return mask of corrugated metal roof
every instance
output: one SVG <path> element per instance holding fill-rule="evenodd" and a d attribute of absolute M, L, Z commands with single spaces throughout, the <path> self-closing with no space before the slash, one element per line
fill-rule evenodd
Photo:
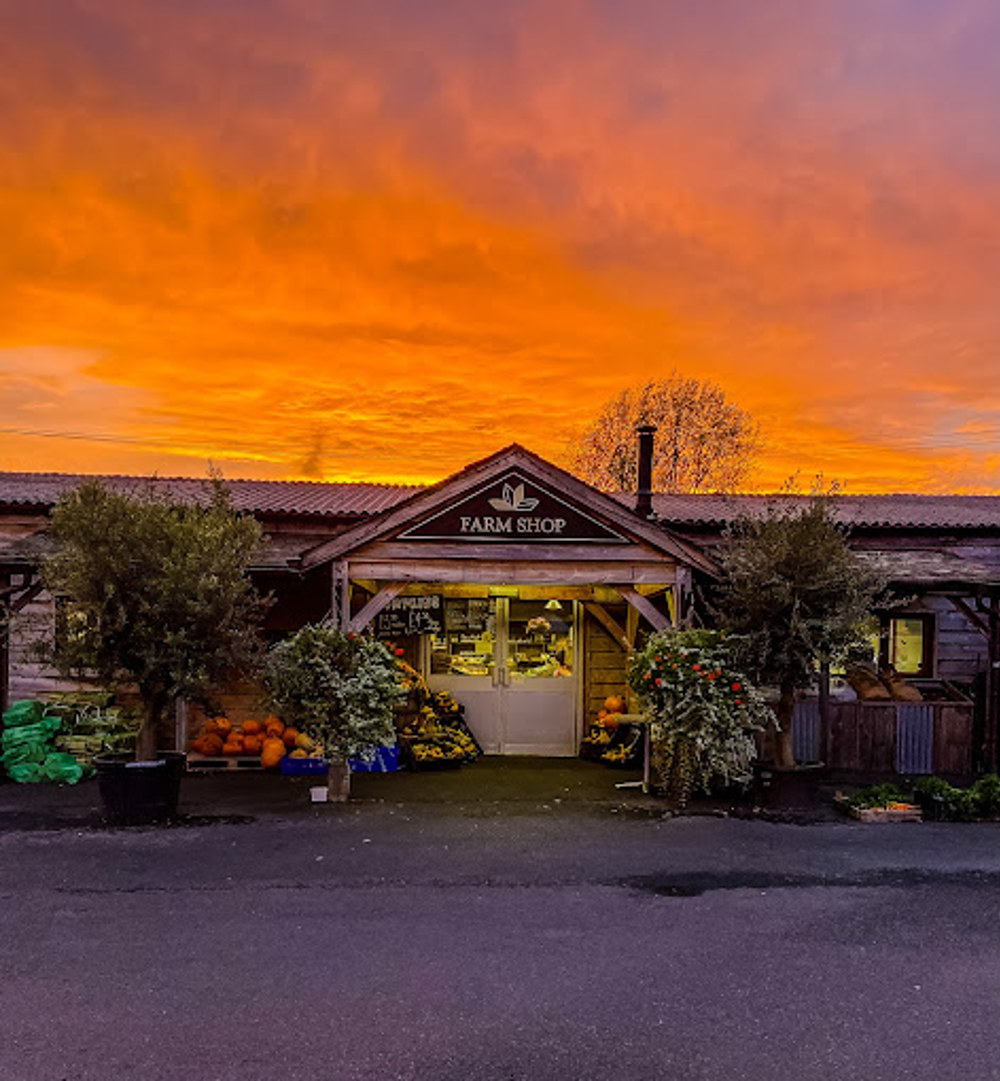
<path fill-rule="evenodd" d="M 846 525 L 863 527 L 914 528 L 1000 528 L 1000 496 L 892 494 L 872 495 L 838 496 L 834 503 L 836 517 Z M 723 526 L 744 515 L 763 512 L 770 503 L 792 505 L 808 500 L 808 496 L 769 495 L 653 494 L 653 510 L 664 524 Z M 634 504 L 635 495 L 620 494 L 615 497 L 627 504 Z"/>
<path fill-rule="evenodd" d="M 356 518 L 380 513 L 407 498 L 420 488 L 415 486 L 363 483 L 225 479 L 225 484 L 237 509 L 261 515 L 280 514 L 343 518 Z M 98 479 L 117 491 L 140 493 L 150 489 L 181 501 L 202 502 L 208 498 L 208 481 L 195 478 L 177 478 L 118 476 L 89 477 L 84 475 L 44 473 L 0 473 L 0 506 L 13 507 L 49 508 L 63 495 L 85 480 Z"/>
<path fill-rule="evenodd" d="M 238 509 L 261 515 L 304 515 L 330 518 L 353 519 L 378 514 L 424 490 L 424 486 L 336 482 L 226 479 L 225 483 Z M 880 494 L 836 497 L 835 514 L 845 525 L 897 528 L 1000 528 L 1000 496 Z M 742 515 L 760 512 L 770 503 L 796 504 L 810 497 L 781 495 L 658 494 L 653 495 L 653 510 L 664 525 L 723 526 Z M 90 477 L 75 474 L 0 472 L 0 506 L 48 509 L 65 493 Z M 141 492 L 151 487 L 186 502 L 207 499 L 207 481 L 202 479 L 104 475 L 98 478 L 118 491 Z M 634 505 L 634 493 L 617 493 L 613 497 L 625 506 Z"/>

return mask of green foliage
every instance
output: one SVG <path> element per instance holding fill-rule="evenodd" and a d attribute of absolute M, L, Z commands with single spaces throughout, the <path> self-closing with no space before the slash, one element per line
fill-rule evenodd
<path fill-rule="evenodd" d="M 323 745 L 327 756 L 336 759 L 371 757 L 379 746 L 391 746 L 395 741 L 394 708 L 406 692 L 401 685 L 395 659 L 383 645 L 369 636 L 355 636 L 326 625 L 307 625 L 289 638 L 273 646 L 268 657 L 266 680 L 272 705 L 285 721 L 303 730 Z"/>
<path fill-rule="evenodd" d="M 864 788 L 854 793 L 843 801 L 846 806 L 862 809 L 875 808 L 884 808 L 893 803 L 908 802 L 909 798 L 895 783 L 882 783 Z"/>
<path fill-rule="evenodd" d="M 93 672 L 106 687 L 137 684 L 147 713 L 139 750 L 145 754 L 155 750 L 155 728 L 176 696 L 200 697 L 237 672 L 252 670 L 262 654 L 259 631 L 263 607 L 246 574 L 249 562 L 261 539 L 261 528 L 253 518 L 236 513 L 223 486 L 216 480 L 210 487 L 205 505 L 179 505 L 150 491 L 140 496 L 114 492 L 98 481 L 88 481 L 59 501 L 50 528 L 59 548 L 43 567 L 46 586 L 55 595 L 68 598 L 67 620 L 53 647 L 52 659 L 64 673 Z"/>
<path fill-rule="evenodd" d="M 1000 817 L 1000 777 L 991 773 L 978 779 L 969 789 L 957 787 L 938 777 L 921 777 L 914 785 L 914 796 L 927 818 L 941 818 L 951 821 L 970 821 Z"/>
<path fill-rule="evenodd" d="M 660 785 L 671 799 L 683 804 L 696 786 L 708 791 L 713 783 L 746 785 L 751 779 L 756 747 L 752 734 L 773 722 L 773 715 L 736 662 L 730 642 L 719 632 L 700 630 L 664 630 L 650 637 L 642 650 L 634 655 L 628 670 L 628 683 L 639 696 L 645 711 L 652 717 L 653 763 L 659 774 Z"/>

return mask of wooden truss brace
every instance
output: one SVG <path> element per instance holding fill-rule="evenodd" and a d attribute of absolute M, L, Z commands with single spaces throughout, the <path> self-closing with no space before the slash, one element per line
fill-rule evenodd
<path fill-rule="evenodd" d="M 390 582 L 385 585 L 363 606 L 359 612 L 350 619 L 348 626 L 350 632 L 357 633 L 363 629 L 385 608 L 392 602 L 407 585 L 403 582 Z"/>
<path fill-rule="evenodd" d="M 584 609 L 589 614 L 608 631 L 612 638 L 628 652 L 632 647 L 627 633 L 601 604 L 594 602 L 584 602 Z"/>
<path fill-rule="evenodd" d="M 950 596 L 949 599 L 953 606 L 958 610 L 985 636 L 989 639 L 990 633 L 989 626 L 980 613 L 985 610 L 981 607 L 979 613 L 973 609 L 960 597 Z"/>
<path fill-rule="evenodd" d="M 670 618 L 663 613 L 648 599 L 630 586 L 614 586 L 625 600 L 658 631 L 665 629 L 670 626 Z"/>

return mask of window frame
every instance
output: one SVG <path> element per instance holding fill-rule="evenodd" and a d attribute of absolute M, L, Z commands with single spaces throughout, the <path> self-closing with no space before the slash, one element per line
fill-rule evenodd
<path fill-rule="evenodd" d="M 919 668 L 915 671 L 906 671 L 896 668 L 899 675 L 911 678 L 933 678 L 935 669 L 936 620 L 934 613 L 897 611 L 879 614 L 879 639 L 878 662 L 880 669 L 888 669 L 890 665 L 890 646 L 893 622 L 903 620 L 920 622 L 922 626 L 922 654 Z"/>

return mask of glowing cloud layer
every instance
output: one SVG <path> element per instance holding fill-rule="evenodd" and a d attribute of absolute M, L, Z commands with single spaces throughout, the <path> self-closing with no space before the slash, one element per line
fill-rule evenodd
<path fill-rule="evenodd" d="M 47 0 L 19 7 L 0 42 L 0 467 L 200 473 L 209 458 L 230 474 L 432 480 L 514 439 L 559 460 L 573 431 L 625 384 L 677 370 L 716 381 L 763 422 L 768 442 L 757 483 L 772 487 L 794 471 L 846 480 L 850 490 L 992 490 L 1000 487 L 1000 310 L 994 297 L 1000 274 L 1000 11 L 988 0 L 885 0 L 669 3 L 664 0 L 547 0 L 487 6 L 426 0 L 362 5 L 316 0 Z"/>

